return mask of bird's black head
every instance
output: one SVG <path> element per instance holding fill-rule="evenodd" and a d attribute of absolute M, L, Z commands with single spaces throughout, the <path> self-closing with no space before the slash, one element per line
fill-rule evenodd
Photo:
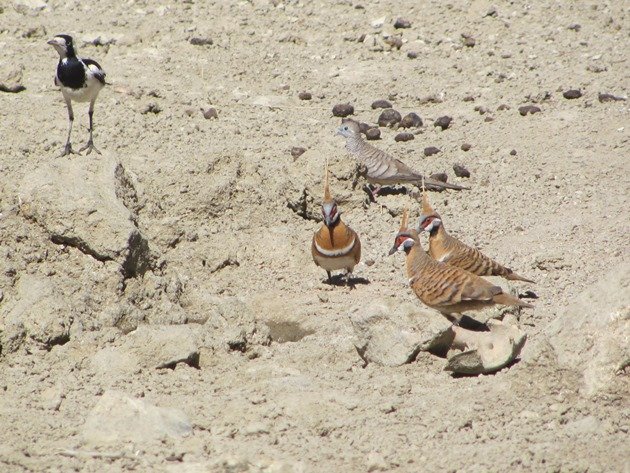
<path fill-rule="evenodd" d="M 59 34 L 49 41 L 47 43 L 51 45 L 56 49 L 59 54 L 61 58 L 70 57 L 77 57 L 74 49 L 73 40 L 71 36 L 64 34 Z"/>

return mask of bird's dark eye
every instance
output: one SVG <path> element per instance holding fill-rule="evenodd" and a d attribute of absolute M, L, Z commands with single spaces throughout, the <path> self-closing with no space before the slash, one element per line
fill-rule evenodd
<path fill-rule="evenodd" d="M 346 126 L 344 126 L 344 131 L 347 131 L 348 129 L 348 127 Z"/>

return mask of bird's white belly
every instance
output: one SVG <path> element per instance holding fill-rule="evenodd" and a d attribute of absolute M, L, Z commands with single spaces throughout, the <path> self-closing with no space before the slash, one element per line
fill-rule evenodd
<path fill-rule="evenodd" d="M 97 79 L 91 76 L 88 76 L 86 82 L 86 86 L 78 89 L 69 88 L 62 85 L 61 88 L 64 97 L 76 102 L 90 102 L 96 97 L 104 85 Z"/>
<path fill-rule="evenodd" d="M 349 255 L 332 257 L 328 257 L 317 255 L 314 258 L 317 265 L 328 271 L 347 269 L 347 268 L 352 269 L 356 264 L 355 260 L 353 255 Z"/>

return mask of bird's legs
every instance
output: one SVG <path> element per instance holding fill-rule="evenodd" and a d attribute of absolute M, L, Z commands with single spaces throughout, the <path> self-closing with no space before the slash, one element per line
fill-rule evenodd
<path fill-rule="evenodd" d="M 331 272 L 327 270 L 327 274 L 328 280 L 327 279 L 328 284 L 332 284 L 332 277 Z"/>
<path fill-rule="evenodd" d="M 74 116 L 71 101 L 70 99 L 64 97 L 66 102 L 68 112 L 69 122 L 69 127 L 66 144 L 65 145 L 64 150 L 60 156 L 60 157 L 65 156 L 71 154 L 77 154 L 77 152 L 72 149 L 71 142 L 71 133 L 73 125 Z"/>
<path fill-rule="evenodd" d="M 102 153 L 94 146 L 93 141 L 93 113 L 94 109 L 95 99 L 90 102 L 89 113 L 89 139 L 86 145 L 82 147 L 79 151 L 81 152 L 87 150 L 86 155 L 89 155 L 94 150 L 98 155 Z"/>

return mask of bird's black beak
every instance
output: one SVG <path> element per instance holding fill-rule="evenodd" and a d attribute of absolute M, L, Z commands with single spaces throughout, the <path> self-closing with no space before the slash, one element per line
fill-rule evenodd
<path fill-rule="evenodd" d="M 396 253 L 398 250 L 397 246 L 394 243 L 394 245 L 390 250 L 388 254 L 390 256 Z"/>

